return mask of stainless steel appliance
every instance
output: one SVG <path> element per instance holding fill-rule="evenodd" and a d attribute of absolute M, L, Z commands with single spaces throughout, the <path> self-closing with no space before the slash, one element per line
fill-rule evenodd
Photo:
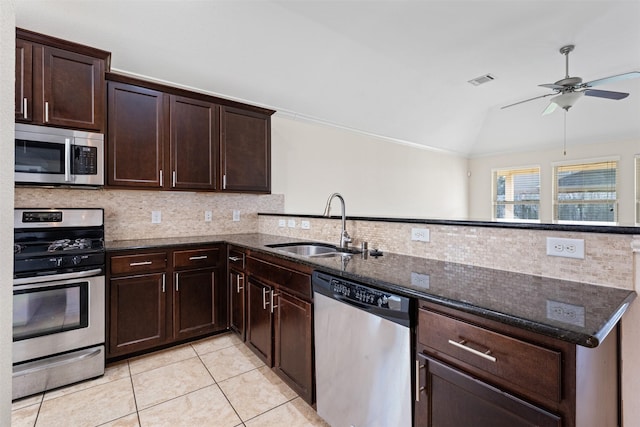
<path fill-rule="evenodd" d="M 407 427 L 412 426 L 411 351 L 409 299 L 338 277 L 317 271 L 313 273 L 316 386 L 317 413 L 332 426 L 374 427 L 381 426 Z"/>
<path fill-rule="evenodd" d="M 104 214 L 102 209 L 15 209 L 14 216 L 13 342 L 13 399 L 98 376 L 104 374 L 105 356 L 105 277 Z"/>
<path fill-rule="evenodd" d="M 104 134 L 17 123 L 15 127 L 15 170 L 14 179 L 16 183 L 51 185 L 73 185 L 100 186 L 104 185 Z"/>

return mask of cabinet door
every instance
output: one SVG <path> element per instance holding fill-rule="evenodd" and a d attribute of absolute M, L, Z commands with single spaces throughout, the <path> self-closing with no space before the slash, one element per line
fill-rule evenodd
<path fill-rule="evenodd" d="M 417 378 L 419 391 L 415 407 L 415 426 L 444 427 L 472 426 L 477 427 L 559 427 L 563 424 L 560 417 L 519 399 L 433 359 L 418 354 L 419 372 Z"/>
<path fill-rule="evenodd" d="M 311 304 L 283 292 L 277 291 L 274 299 L 275 319 L 275 337 L 274 342 L 275 352 L 274 369 L 294 390 L 311 405 L 313 401 L 313 361 L 312 354 L 313 348 L 312 339 L 312 308 Z"/>
<path fill-rule="evenodd" d="M 221 107 L 221 145 L 222 159 L 223 189 L 228 191 L 270 193 L 271 175 L 270 116 L 230 107 Z"/>
<path fill-rule="evenodd" d="M 171 143 L 171 188 L 215 190 L 218 159 L 218 120 L 217 105 L 193 99 L 171 95 L 170 99 Z"/>
<path fill-rule="evenodd" d="M 272 288 L 249 277 L 247 285 L 247 310 L 246 341 L 247 345 L 264 361 L 267 366 L 271 367 L 273 362 L 272 353 L 272 341 L 273 319 L 269 305 Z"/>
<path fill-rule="evenodd" d="M 165 327 L 165 310 L 166 298 L 164 273 L 158 273 L 110 279 L 109 340 L 107 344 L 109 353 L 108 357 L 121 355 L 154 347 L 164 343 L 166 338 Z"/>
<path fill-rule="evenodd" d="M 236 332 L 244 342 L 245 338 L 245 277 L 244 273 L 232 270 L 230 270 L 229 277 L 230 309 L 231 307 L 230 320 L 230 328 Z"/>
<path fill-rule="evenodd" d="M 109 111 L 108 128 L 107 161 L 108 166 L 107 175 L 107 184 L 114 186 L 128 186 L 150 188 L 161 188 L 163 184 L 163 168 L 164 158 L 163 129 L 164 123 L 163 110 L 163 93 L 132 85 L 113 82 L 108 82 L 108 107 Z"/>
<path fill-rule="evenodd" d="M 217 292 L 219 274 L 216 268 L 189 270 L 176 272 L 174 278 L 174 339 L 183 339 L 203 335 L 226 327 L 226 325 L 220 325 L 216 308 Z"/>
<path fill-rule="evenodd" d="M 33 47 L 32 43 L 20 39 L 16 39 L 15 76 L 15 119 L 19 121 L 32 121 L 33 100 L 32 63 L 32 55 Z"/>
<path fill-rule="evenodd" d="M 105 67 L 104 60 L 55 48 L 44 46 L 43 51 L 43 89 L 42 98 L 44 123 L 75 128 L 79 128 L 103 131 L 104 127 L 104 106 L 105 100 L 104 77 Z"/>

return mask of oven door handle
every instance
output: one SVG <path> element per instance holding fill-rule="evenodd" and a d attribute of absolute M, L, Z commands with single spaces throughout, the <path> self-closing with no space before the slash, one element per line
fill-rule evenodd
<path fill-rule="evenodd" d="M 14 286 L 24 285 L 55 281 L 75 279 L 100 275 L 104 271 L 101 269 L 93 269 L 89 270 L 80 272 L 66 273 L 55 275 L 44 276 L 40 276 L 16 279 L 15 278 L 13 282 Z"/>

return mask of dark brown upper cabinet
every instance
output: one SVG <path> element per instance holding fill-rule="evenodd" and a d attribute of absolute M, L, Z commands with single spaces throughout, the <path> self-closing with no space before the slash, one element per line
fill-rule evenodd
<path fill-rule="evenodd" d="M 165 95 L 161 92 L 124 83 L 108 82 L 108 98 L 107 167 L 107 184 L 113 186 L 128 186 L 150 188 L 163 188 L 164 141 L 164 109 Z"/>
<path fill-rule="evenodd" d="M 270 115 L 255 112 L 232 107 L 221 107 L 221 141 L 222 181 L 224 190 L 236 192 L 269 193 L 271 188 L 271 176 Z"/>
<path fill-rule="evenodd" d="M 171 179 L 170 188 L 175 189 L 185 189 L 216 190 L 216 174 L 218 162 L 218 106 L 212 103 L 179 96 L 171 95 L 170 100 L 170 112 L 171 134 L 170 140 L 171 154 Z"/>
<path fill-rule="evenodd" d="M 264 193 L 270 193 L 270 117 L 273 111 L 133 78 L 119 74 L 108 73 L 108 132 L 107 181 L 108 185 L 151 189 Z"/>
<path fill-rule="evenodd" d="M 83 129 L 104 132 L 105 126 L 105 71 L 109 68 L 110 53 L 97 49 L 21 29 L 16 29 L 16 95 L 15 99 L 16 121 L 61 127 Z"/>

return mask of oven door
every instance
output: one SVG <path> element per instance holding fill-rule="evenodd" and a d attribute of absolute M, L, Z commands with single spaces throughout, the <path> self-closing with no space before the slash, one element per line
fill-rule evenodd
<path fill-rule="evenodd" d="M 84 272 L 20 279 L 14 279 L 13 298 L 13 364 L 104 343 L 105 339 L 105 279 L 102 268 Z"/>

